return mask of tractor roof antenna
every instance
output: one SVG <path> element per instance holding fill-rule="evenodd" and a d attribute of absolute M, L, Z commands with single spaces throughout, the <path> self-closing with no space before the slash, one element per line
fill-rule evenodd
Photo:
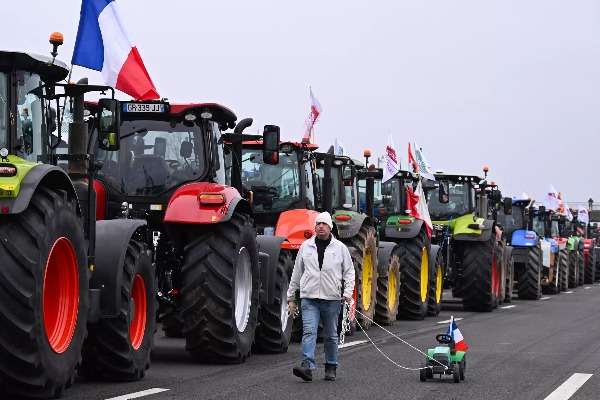
<path fill-rule="evenodd" d="M 62 45 L 64 41 L 63 36 L 60 32 L 53 32 L 50 36 L 49 42 L 53 45 L 53 50 L 50 54 L 53 56 L 52 61 L 48 64 L 53 65 L 55 60 L 58 54 L 57 50 L 58 46 Z"/>

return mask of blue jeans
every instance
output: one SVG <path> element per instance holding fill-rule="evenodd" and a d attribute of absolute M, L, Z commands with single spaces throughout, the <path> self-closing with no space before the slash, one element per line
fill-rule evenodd
<path fill-rule="evenodd" d="M 306 299 L 302 299 L 301 306 L 303 325 L 302 348 L 302 362 L 309 362 L 311 371 L 317 368 L 314 356 L 316 346 L 317 334 L 319 319 L 321 319 L 323 326 L 325 363 L 337 366 L 338 346 L 338 339 L 337 328 L 339 315 L 341 307 L 341 300 Z"/>

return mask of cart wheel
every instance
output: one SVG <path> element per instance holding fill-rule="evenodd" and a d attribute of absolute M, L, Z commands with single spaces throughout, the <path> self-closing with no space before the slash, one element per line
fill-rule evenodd
<path fill-rule="evenodd" d="M 420 381 L 424 381 L 423 382 L 427 380 L 426 371 L 427 369 L 425 365 L 423 364 L 421 365 L 420 374 Z"/>
<path fill-rule="evenodd" d="M 459 383 L 460 379 L 460 368 L 458 363 L 455 363 L 453 367 L 453 373 L 454 383 Z"/>
<path fill-rule="evenodd" d="M 463 359 L 459 365 L 459 370 L 460 380 L 464 380 L 465 379 L 466 363 L 466 358 L 463 358 Z"/>

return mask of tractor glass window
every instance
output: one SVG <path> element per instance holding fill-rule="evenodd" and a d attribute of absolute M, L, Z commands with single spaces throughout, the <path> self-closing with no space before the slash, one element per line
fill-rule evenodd
<path fill-rule="evenodd" d="M 11 121 L 9 117 L 9 112 L 7 98 L 8 100 L 7 78 L 5 73 L 0 73 L 0 149 L 8 147 L 8 134 Z"/>
<path fill-rule="evenodd" d="M 287 154 L 280 151 L 279 158 L 279 162 L 276 166 L 263 163 L 262 153 L 262 149 L 244 149 L 242 153 L 242 183 L 248 189 L 253 191 L 254 195 L 253 207 L 255 212 L 278 211 L 294 208 L 294 204 L 301 200 L 300 179 L 300 168 L 297 154 L 293 153 Z"/>
<path fill-rule="evenodd" d="M 309 201 L 312 206 L 314 206 L 315 202 L 314 193 L 312 173 L 313 169 L 313 165 L 310 161 L 308 162 L 304 162 L 305 177 L 306 187 L 307 188 L 306 193 L 307 200 Z"/>
<path fill-rule="evenodd" d="M 342 177 L 342 168 L 338 166 L 332 167 L 333 191 L 333 207 L 337 209 L 342 209 L 356 210 L 357 198 L 356 190 L 354 185 L 346 186 L 343 184 L 343 180 L 351 180 L 350 169 L 345 170 L 346 175 Z"/>
<path fill-rule="evenodd" d="M 427 201 L 430 214 L 434 219 L 447 219 L 451 216 L 455 217 L 470 213 L 470 198 L 473 191 L 467 182 L 450 182 L 449 189 L 449 202 L 445 204 L 439 202 L 439 182 L 436 182 L 436 189 L 434 189 L 427 191 Z"/>
<path fill-rule="evenodd" d="M 526 229 L 525 210 L 523 207 L 513 205 L 512 210 L 512 214 L 508 215 L 505 215 L 502 206 L 499 210 L 497 216 L 498 223 L 503 227 L 504 231 L 507 235 L 512 233 L 517 230 Z"/>
<path fill-rule="evenodd" d="M 16 119 L 17 127 L 17 138 L 21 145 L 22 156 L 32 162 L 36 162 L 44 160 L 48 152 L 48 137 L 42 134 L 44 127 L 44 120 L 41 100 L 29 91 L 40 87 L 42 83 L 39 76 L 30 72 L 22 71 L 17 71 L 16 75 L 17 113 Z"/>
<path fill-rule="evenodd" d="M 215 151 L 214 152 L 215 159 L 213 164 L 215 169 L 215 182 L 221 184 L 226 184 L 226 164 L 224 164 L 224 153 L 223 146 L 219 144 L 221 137 L 221 132 L 219 127 L 216 122 L 211 122 L 210 125 L 212 130 L 212 134 L 211 138 L 213 145 Z"/>
<path fill-rule="evenodd" d="M 401 190 L 405 190 L 400 185 L 397 179 L 391 179 L 381 184 L 381 203 L 380 207 L 384 210 L 386 214 L 397 214 L 401 212 Z"/>
<path fill-rule="evenodd" d="M 536 215 L 534 218 L 533 223 L 533 230 L 540 236 L 545 236 L 545 221 L 538 219 L 540 218 Z"/>
<path fill-rule="evenodd" d="M 97 156 L 99 160 L 103 161 L 103 166 L 99 174 L 100 179 L 127 195 L 136 196 L 149 196 L 157 195 L 188 182 L 194 181 L 203 177 L 207 170 L 205 154 L 205 140 L 200 127 L 196 125 L 189 127 L 181 123 L 171 124 L 165 121 L 142 120 L 130 121 L 124 120 L 121 126 L 121 145 L 120 150 L 112 152 L 98 151 Z M 146 129 L 140 133 L 135 132 L 142 129 Z"/>
<path fill-rule="evenodd" d="M 553 220 L 551 223 L 551 237 L 558 237 L 559 235 L 559 223 L 557 220 Z"/>

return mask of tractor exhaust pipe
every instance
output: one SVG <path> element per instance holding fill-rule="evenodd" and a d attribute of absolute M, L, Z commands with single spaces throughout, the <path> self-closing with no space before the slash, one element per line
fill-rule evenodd
<path fill-rule="evenodd" d="M 88 136 L 88 129 L 87 124 L 84 120 L 84 95 L 73 97 L 73 121 L 69 125 L 69 132 L 68 153 L 71 155 L 80 155 L 82 156 L 87 154 Z M 83 159 L 79 160 L 69 160 L 68 165 L 68 172 L 74 174 L 85 174 L 87 170 L 86 160 Z M 83 78 L 75 84 L 88 84 L 88 78 Z M 80 176 L 78 179 L 83 180 Z"/>
<path fill-rule="evenodd" d="M 232 187 L 236 188 L 243 197 L 242 172 L 241 168 L 242 158 L 242 140 L 233 140 L 231 145 L 233 162 L 232 163 L 232 168 L 231 181 Z M 253 118 L 244 118 L 235 126 L 234 130 L 234 134 L 242 134 L 247 127 L 251 126 L 253 122 Z"/>

